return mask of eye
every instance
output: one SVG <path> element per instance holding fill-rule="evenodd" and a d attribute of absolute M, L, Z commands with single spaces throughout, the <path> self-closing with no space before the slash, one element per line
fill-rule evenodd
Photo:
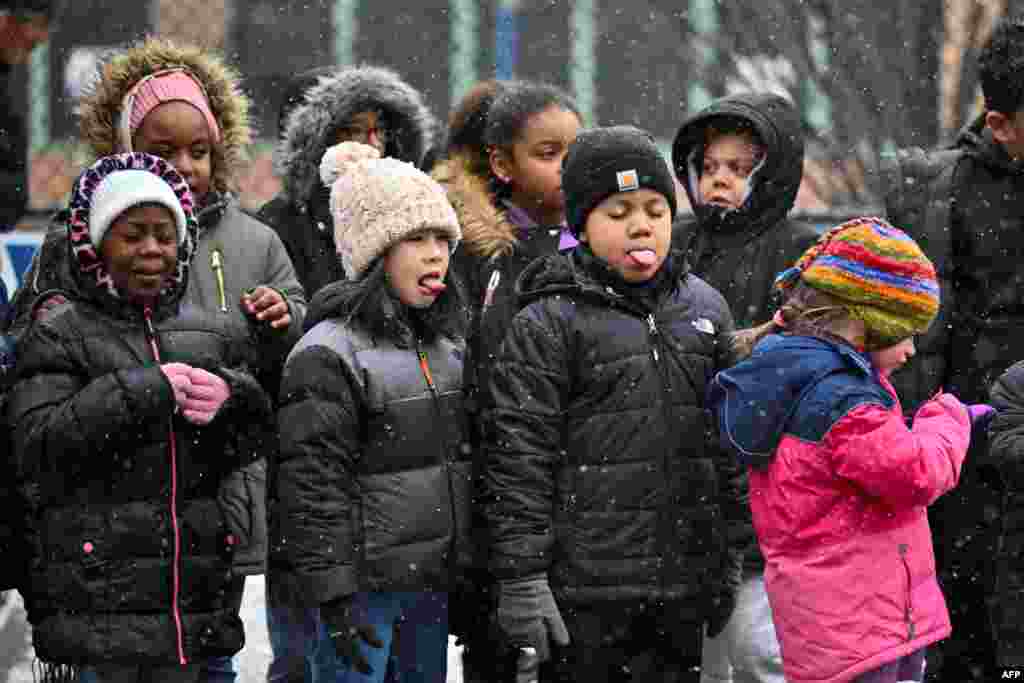
<path fill-rule="evenodd" d="M 205 146 L 192 147 L 191 154 L 194 160 L 200 160 L 204 158 L 210 154 L 210 149 Z"/>

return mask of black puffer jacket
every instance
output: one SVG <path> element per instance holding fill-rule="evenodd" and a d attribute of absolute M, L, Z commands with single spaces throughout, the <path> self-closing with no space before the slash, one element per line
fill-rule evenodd
<path fill-rule="evenodd" d="M 332 219 L 329 210 L 330 189 L 323 186 L 319 174 L 319 165 L 324 152 L 337 141 L 338 130 L 355 115 L 368 110 L 380 111 L 389 135 L 383 155 L 419 165 L 432 141 L 437 122 L 423 101 L 422 95 L 393 71 L 378 67 L 342 68 L 333 73 L 319 76 L 317 83 L 308 89 L 303 100 L 288 113 L 275 156 L 275 167 L 282 180 L 282 192 L 260 209 L 257 217 L 273 228 L 283 241 L 304 289 L 310 298 L 325 285 L 345 277 L 336 251 Z"/>
<path fill-rule="evenodd" d="M 278 420 L 281 436 L 280 456 L 272 469 L 272 494 L 270 578 L 285 604 L 317 606 L 359 591 L 389 591 L 448 590 L 458 563 L 468 561 L 469 489 L 469 450 L 465 445 L 461 384 L 463 346 L 453 322 L 461 306 L 445 292 L 426 316 L 408 310 L 388 295 L 379 262 L 371 275 L 359 282 L 338 282 L 324 288 L 315 296 L 309 319 L 313 326 L 290 354 L 284 375 Z"/>
<path fill-rule="evenodd" d="M 515 317 L 494 369 L 489 390 L 493 406 L 486 437 L 485 513 L 492 540 L 489 566 L 498 578 L 514 578 L 545 571 L 560 602 L 574 604 L 621 600 L 680 600 L 679 622 L 699 625 L 707 598 L 732 590 L 738 580 L 739 554 L 725 548 L 726 525 L 742 517 L 735 463 L 709 439 L 712 426 L 703 404 L 706 387 L 717 370 L 726 366 L 732 319 L 723 298 L 700 279 L 685 273 L 682 252 L 674 252 L 653 286 L 632 292 L 583 246 L 568 254 L 541 258 L 525 271 L 517 286 L 525 308 Z"/>
<path fill-rule="evenodd" d="M 1001 534 L 995 559 L 995 587 L 989 603 L 999 666 L 1024 666 L 1024 624 L 1020 616 L 1024 608 L 1024 576 L 1021 571 L 1024 561 L 1024 362 L 1018 362 L 997 380 L 991 390 L 991 403 L 998 411 L 989 429 L 990 459 L 999 472 L 1004 486 L 1002 513 L 1000 518 Z"/>
<path fill-rule="evenodd" d="M 173 664 L 181 659 L 233 654 L 245 640 L 237 610 L 241 587 L 229 571 L 236 542 L 218 499 L 221 482 L 274 447 L 270 399 L 246 368 L 245 349 L 221 319 L 195 307 L 179 304 L 186 288 L 184 279 L 148 314 L 105 291 L 90 275 L 76 271 L 76 287 L 66 292 L 70 300 L 31 327 L 20 343 L 16 383 L 11 391 L 7 419 L 15 425 L 14 448 L 18 476 L 36 489 L 31 535 L 35 551 L 25 590 L 36 652 L 48 662 L 91 663 L 106 661 Z M 207 369 L 227 380 L 232 393 L 211 424 L 199 428 L 176 414 L 172 388 L 159 367 L 161 362 L 180 362 Z"/>
<path fill-rule="evenodd" d="M 203 209 L 198 212 L 199 236 L 184 301 L 209 313 L 234 334 L 238 344 L 249 346 L 251 369 L 271 396 L 277 391 L 281 369 L 288 352 L 301 335 L 307 300 L 281 242 L 269 228 L 241 211 L 231 196 L 211 193 Z M 264 574 L 267 549 L 265 499 L 266 462 L 260 461 L 236 473 L 223 483 L 222 500 L 230 513 L 229 521 L 240 544 L 234 556 L 234 571 L 240 575 Z M 53 224 L 12 302 L 12 334 L 19 337 L 30 323 L 33 306 L 54 293 L 63 293 L 77 286 L 64 225 L 68 212 L 62 211 L 55 216 Z M 243 312 L 238 302 L 244 290 L 263 283 L 279 291 L 288 303 L 293 322 L 285 333 L 274 331 L 263 323 L 257 323 Z M 220 251 L 223 270 L 225 311 L 221 311 L 218 279 L 211 265 L 212 252 Z"/>
<path fill-rule="evenodd" d="M 744 94 L 722 99 L 694 115 L 681 126 L 673 145 L 673 159 L 695 212 L 694 218 L 677 221 L 676 233 L 687 246 L 692 272 L 721 293 L 729 305 L 738 328 L 746 328 L 769 321 L 775 310 L 773 287 L 775 276 L 790 266 L 817 240 L 818 234 L 812 226 L 785 218 L 793 207 L 802 177 L 804 138 L 799 114 L 786 100 L 772 94 Z M 706 129 L 722 116 L 749 122 L 765 147 L 765 160 L 751 178 L 749 195 L 744 205 L 733 211 L 724 212 L 719 208 L 701 204 L 697 187 L 704 151 Z M 746 547 L 745 564 L 750 572 L 763 572 L 764 563 L 751 520 L 744 533 L 732 541 Z"/>

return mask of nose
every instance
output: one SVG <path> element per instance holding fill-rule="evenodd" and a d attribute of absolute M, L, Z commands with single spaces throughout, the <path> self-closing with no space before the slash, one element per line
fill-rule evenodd
<path fill-rule="evenodd" d="M 139 253 L 145 255 L 157 255 L 162 254 L 161 246 L 155 234 L 147 234 L 140 241 Z"/>
<path fill-rule="evenodd" d="M 449 251 L 449 245 L 447 240 L 439 236 L 433 236 L 428 240 L 426 258 L 431 261 L 441 260 Z"/>
<path fill-rule="evenodd" d="M 194 175 L 194 167 L 190 152 L 187 150 L 182 150 L 172 155 L 169 161 L 191 186 Z"/>

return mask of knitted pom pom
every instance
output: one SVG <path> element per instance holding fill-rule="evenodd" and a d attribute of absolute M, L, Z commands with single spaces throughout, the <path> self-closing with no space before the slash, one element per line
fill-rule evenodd
<path fill-rule="evenodd" d="M 361 143 L 350 141 L 346 141 L 331 147 L 326 150 L 322 158 L 319 171 L 322 182 L 327 186 L 331 186 L 339 178 L 360 162 L 380 158 L 380 152 L 374 147 Z"/>

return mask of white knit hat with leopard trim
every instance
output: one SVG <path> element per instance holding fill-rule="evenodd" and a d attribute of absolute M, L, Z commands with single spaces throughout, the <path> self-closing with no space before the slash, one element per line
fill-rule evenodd
<path fill-rule="evenodd" d="M 377 150 L 369 145 L 348 141 L 330 148 L 325 153 L 320 166 L 321 180 L 331 187 L 330 207 L 334 225 L 335 244 L 347 277 L 352 280 L 361 279 L 372 262 L 395 244 L 420 230 L 433 229 L 443 231 L 454 250 L 462 236 L 457 217 L 442 186 L 412 164 L 392 158 L 380 158 Z"/>

